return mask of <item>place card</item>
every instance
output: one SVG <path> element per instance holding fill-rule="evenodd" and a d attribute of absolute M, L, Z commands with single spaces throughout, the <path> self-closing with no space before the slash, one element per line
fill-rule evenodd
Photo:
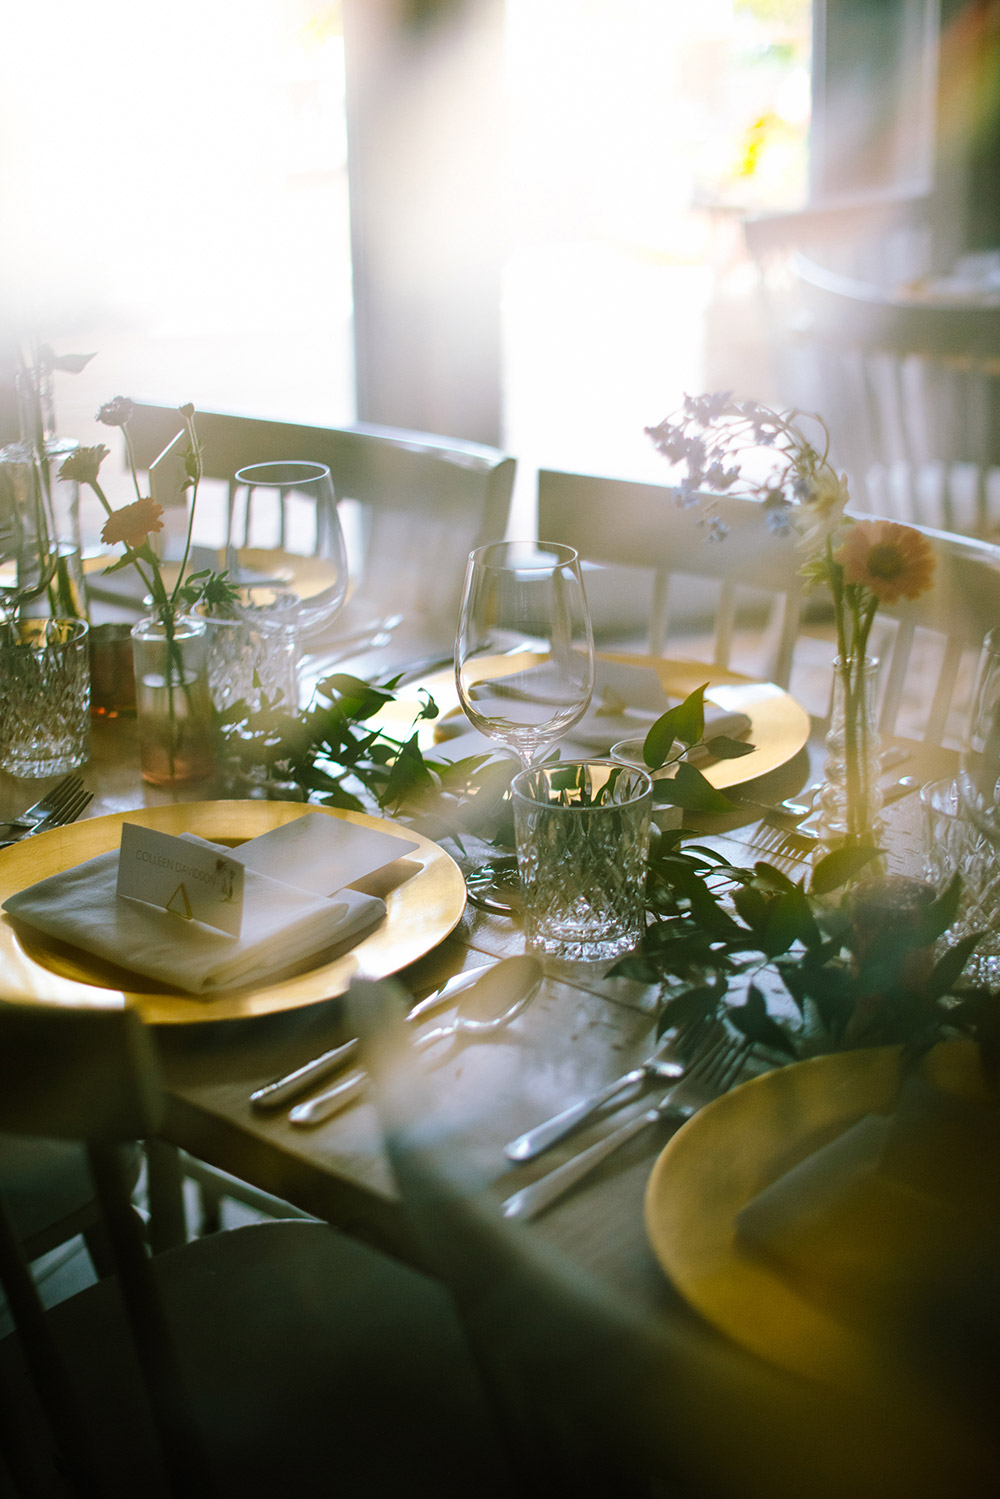
<path fill-rule="evenodd" d="M 237 938 L 241 935 L 244 895 L 244 869 L 241 863 L 221 852 L 218 848 L 135 825 L 124 823 L 122 833 L 116 892 L 118 896 L 156 906 L 187 920 L 196 920 Z"/>

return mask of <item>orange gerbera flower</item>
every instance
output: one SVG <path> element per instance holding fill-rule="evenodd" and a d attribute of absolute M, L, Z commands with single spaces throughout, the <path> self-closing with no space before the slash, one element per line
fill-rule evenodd
<path fill-rule="evenodd" d="M 935 560 L 926 538 L 915 529 L 884 520 L 858 522 L 852 526 L 835 557 L 844 569 L 844 584 L 864 586 L 881 602 L 891 604 L 901 597 L 914 599 L 931 587 Z"/>
<path fill-rule="evenodd" d="M 112 512 L 105 523 L 101 535 L 101 540 L 109 546 L 120 542 L 131 548 L 141 547 L 149 533 L 162 530 L 161 516 L 164 509 L 149 498 L 142 498 Z"/>

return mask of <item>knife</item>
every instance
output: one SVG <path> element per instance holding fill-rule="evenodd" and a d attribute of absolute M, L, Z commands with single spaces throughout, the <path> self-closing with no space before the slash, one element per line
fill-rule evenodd
<path fill-rule="evenodd" d="M 357 1038 L 352 1038 L 344 1043 L 307 1062 L 293 1071 L 255 1090 L 250 1096 L 250 1104 L 260 1112 L 279 1108 L 292 1101 L 302 1093 L 343 1067 L 357 1056 L 360 1044 Z M 454 997 L 481 977 L 486 970 L 494 965 L 494 961 L 455 975 L 442 986 L 411 1009 L 405 1018 L 408 1023 L 416 1021 L 449 1003 Z"/>

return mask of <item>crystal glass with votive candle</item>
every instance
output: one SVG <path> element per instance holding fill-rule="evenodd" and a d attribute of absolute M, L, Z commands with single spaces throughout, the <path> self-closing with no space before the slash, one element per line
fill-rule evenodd
<path fill-rule="evenodd" d="M 610 748 L 610 758 L 617 763 L 645 771 L 654 783 L 670 779 L 676 774 L 676 763 L 670 763 L 657 769 L 647 766 L 644 755 L 644 736 L 634 736 L 617 742 Z M 655 806 L 652 812 L 652 821 L 662 830 L 681 827 L 683 822 L 683 808 L 665 802 Z M 654 790 L 654 803 L 657 798 Z"/>
<path fill-rule="evenodd" d="M 0 626 L 0 768 L 18 777 L 41 778 L 62 774 L 83 764 L 89 756 L 90 677 L 88 655 L 88 623 L 80 619 L 35 618 L 2 622 Z"/>
<path fill-rule="evenodd" d="M 955 921 L 946 934 L 947 943 L 953 943 L 977 930 L 981 935 L 964 971 L 973 981 L 994 984 L 1000 974 L 1000 873 L 995 846 L 986 833 L 971 820 L 964 805 L 959 781 L 946 778 L 928 783 L 920 789 L 924 875 L 940 894 L 957 873 L 962 880 L 962 890 Z"/>
<path fill-rule="evenodd" d="M 636 947 L 645 926 L 645 865 L 648 851 L 652 785 L 648 772 L 607 760 L 569 761 L 531 767 L 518 774 L 511 785 L 525 931 L 532 949 L 569 961 L 605 961 Z"/>

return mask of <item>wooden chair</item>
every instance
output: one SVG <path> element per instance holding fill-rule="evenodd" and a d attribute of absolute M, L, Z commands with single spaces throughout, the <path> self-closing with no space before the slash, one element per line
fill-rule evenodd
<path fill-rule="evenodd" d="M 6 1475 L 19 1495 L 188 1496 L 430 1492 L 465 1495 L 473 1471 L 479 1493 L 503 1493 L 503 1463 L 479 1386 L 446 1295 L 422 1275 L 361 1246 L 319 1223 L 275 1222 L 226 1232 L 150 1259 L 132 1217 L 121 1155 L 122 1143 L 155 1133 L 164 1111 L 150 1038 L 133 1011 L 0 1005 L 0 1130 L 84 1141 L 118 1273 L 43 1312 L 6 1210 L 0 1205 L 0 1276 L 18 1331 L 0 1342 L 0 1492 Z"/>
<path fill-rule="evenodd" d="M 345 428 L 323 428 L 202 411 L 196 416 L 206 478 L 224 481 L 231 489 L 235 470 L 252 464 L 298 459 L 326 464 L 331 472 L 347 540 L 354 590 L 349 619 L 376 618 L 402 613 L 409 636 L 420 641 L 419 650 L 452 644 L 468 552 L 482 543 L 504 537 L 515 470 L 515 460 L 491 448 L 444 437 L 368 425 Z M 176 436 L 181 424 L 176 409 L 139 403 L 130 425 L 139 466 L 147 468 Z M 335 629 L 346 628 L 343 615 Z"/>
<path fill-rule="evenodd" d="M 76 1144 L 40 1139 L 6 1137 L 0 1144 L 0 1194 L 6 1199 L 16 1233 L 28 1262 L 43 1258 L 80 1235 L 95 1271 L 100 1276 L 110 1273 L 112 1266 L 99 1208 L 87 1170 L 84 1150 Z M 131 1155 L 130 1176 L 132 1190 L 140 1179 L 141 1155 L 136 1149 Z"/>
<path fill-rule="evenodd" d="M 762 647 L 753 663 L 738 664 L 783 687 L 795 686 L 817 717 L 827 712 L 828 665 L 834 653 L 831 629 L 820 614 L 810 629 L 829 643 L 822 655 L 810 652 L 823 670 L 819 693 L 801 681 L 804 656 L 802 580 L 798 573 L 804 559 L 791 537 L 775 536 L 768 528 L 758 503 L 739 496 L 705 497 L 730 529 L 725 540 L 709 541 L 696 509 L 678 509 L 668 487 L 543 470 L 539 476 L 539 534 L 573 544 L 587 562 L 651 570 L 655 580 L 646 647 L 654 654 L 686 655 L 685 640 L 704 615 L 714 626 L 712 661 L 722 668 L 733 668 L 733 648 L 739 628 L 757 630 Z M 975 664 L 986 631 L 1000 621 L 1000 548 L 988 543 L 920 527 L 937 557 L 934 588 L 919 599 L 881 606 L 872 645 L 882 660 L 880 688 L 880 731 L 935 744 L 960 742 L 966 692 L 971 690 Z M 685 580 L 707 580 L 713 593 L 699 605 L 684 595 L 686 618 L 670 606 Z M 762 600 L 771 600 L 771 618 L 762 609 Z"/>
<path fill-rule="evenodd" d="M 928 539 L 936 560 L 933 589 L 917 599 L 881 606 L 872 635 L 872 653 L 881 658 L 879 724 L 881 733 L 920 739 L 927 746 L 959 747 L 984 635 L 1000 621 L 1000 546 L 917 526 Z"/>
<path fill-rule="evenodd" d="M 719 667 L 732 667 L 735 632 L 749 620 L 759 630 L 776 600 L 777 616 L 758 667 L 761 676 L 787 687 L 800 620 L 802 600 L 801 560 L 792 538 L 775 536 L 766 528 L 759 506 L 748 500 L 726 496 L 711 500 L 714 512 L 730 529 L 725 541 L 708 541 L 701 508 L 679 509 L 669 487 L 541 469 L 538 480 L 538 535 L 574 546 L 585 562 L 644 570 L 653 574 L 652 600 L 642 647 L 659 656 L 676 649 L 678 634 L 708 621 L 713 629 L 712 661 Z M 684 580 L 701 579 L 708 588 L 694 597 Z"/>
<path fill-rule="evenodd" d="M 968 535 L 990 538 L 1000 526 L 1000 306 L 974 300 L 934 299 L 934 243 L 923 199 L 836 206 L 748 221 L 744 227 L 749 251 L 759 265 L 779 403 L 820 413 L 831 431 L 834 462 L 848 473 L 854 508 Z"/>

